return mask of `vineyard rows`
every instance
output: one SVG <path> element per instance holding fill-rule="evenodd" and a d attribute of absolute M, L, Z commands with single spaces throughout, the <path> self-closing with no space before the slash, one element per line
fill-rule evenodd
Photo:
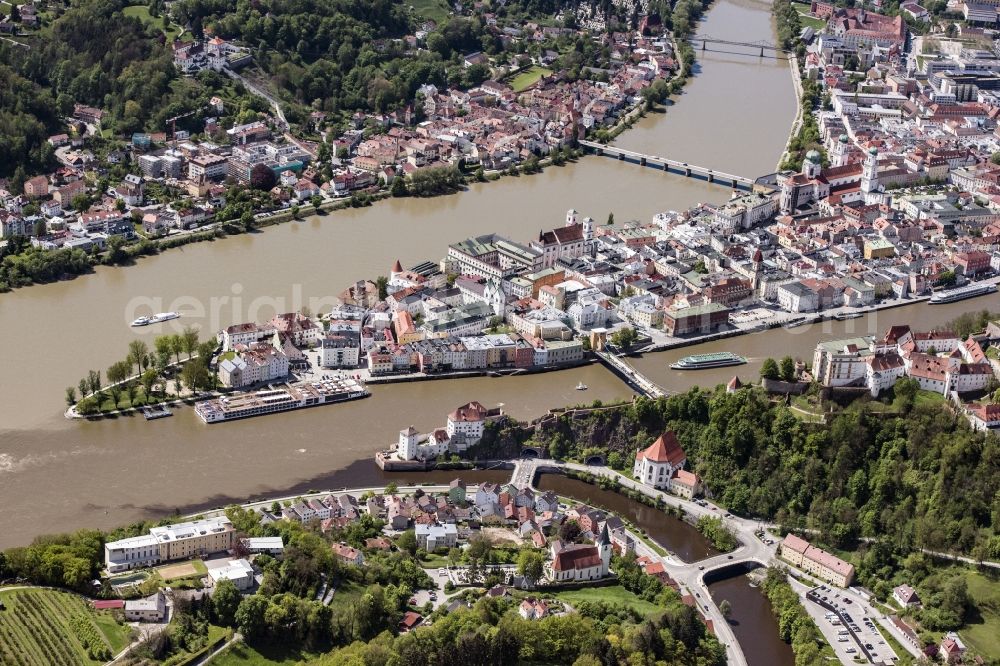
<path fill-rule="evenodd" d="M 0 614 L 0 666 L 87 666 L 105 661 L 110 655 L 110 647 L 91 616 L 91 611 L 83 600 L 67 592 L 40 591 L 20 591 L 4 596 L 7 609 Z"/>

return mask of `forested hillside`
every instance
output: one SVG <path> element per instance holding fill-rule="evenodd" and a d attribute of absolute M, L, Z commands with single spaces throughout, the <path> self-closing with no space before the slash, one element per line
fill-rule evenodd
<path fill-rule="evenodd" d="M 0 176 L 13 175 L 18 182 L 50 162 L 52 152 L 45 140 L 51 134 L 66 131 L 61 119 L 71 114 L 75 103 L 102 108 L 109 114 L 103 125 L 123 135 L 147 128 L 164 130 L 166 118 L 198 108 L 207 100 L 208 90 L 196 80 L 181 81 L 173 65 L 163 33 L 124 13 L 127 3 L 122 0 L 81 0 L 70 5 L 35 36 L 24 40 L 30 48 L 16 47 L 4 41 L 0 47 Z"/>
<path fill-rule="evenodd" d="M 882 403 L 858 403 L 823 427 L 802 422 L 785 407 L 772 403 L 762 391 L 747 388 L 731 395 L 720 389 L 713 391 L 696 390 L 656 401 L 641 399 L 622 409 L 597 411 L 583 418 L 566 415 L 548 422 L 536 432 L 511 425 L 490 431 L 479 455 L 516 453 L 521 443 L 545 446 L 550 456 L 583 458 L 591 452 L 606 452 L 610 465 L 629 470 L 636 448 L 648 445 L 664 428 L 673 428 L 685 449 L 691 467 L 700 474 L 716 498 L 737 514 L 778 520 L 782 524 L 819 530 L 825 543 L 837 547 L 852 547 L 861 537 L 877 539 L 901 554 L 915 547 L 960 552 L 1000 559 L 1000 442 L 995 435 L 971 432 L 965 420 L 943 405 L 913 406 L 912 402 L 897 402 L 900 412 L 887 414 Z"/>

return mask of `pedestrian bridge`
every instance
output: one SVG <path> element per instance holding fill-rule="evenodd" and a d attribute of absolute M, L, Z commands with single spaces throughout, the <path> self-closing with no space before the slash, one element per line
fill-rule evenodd
<path fill-rule="evenodd" d="M 707 45 L 711 43 L 729 46 L 737 46 L 755 49 L 759 49 L 761 58 L 765 55 L 765 51 L 769 51 L 775 53 L 792 53 L 792 50 L 786 48 L 763 40 L 753 42 L 730 40 L 718 38 L 708 35 L 701 34 L 688 38 L 694 45 L 701 41 L 701 50 L 707 50 Z"/>
<path fill-rule="evenodd" d="M 614 157 L 620 160 L 633 162 L 643 166 L 647 166 L 689 177 L 696 177 L 714 183 L 730 186 L 734 189 L 752 190 L 754 180 L 746 177 L 670 159 L 665 157 L 641 153 L 610 145 L 606 145 L 587 140 L 580 140 L 579 145 L 595 154 Z"/>
<path fill-rule="evenodd" d="M 631 387 L 637 390 L 647 397 L 654 399 L 667 396 L 668 392 L 644 376 L 618 356 L 607 351 L 601 351 L 596 353 L 601 362 Z"/>

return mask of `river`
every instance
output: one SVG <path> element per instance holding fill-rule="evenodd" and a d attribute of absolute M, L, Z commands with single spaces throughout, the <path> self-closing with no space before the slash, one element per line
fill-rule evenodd
<path fill-rule="evenodd" d="M 728 620 L 750 666 L 791 666 L 796 662 L 790 645 L 779 639 L 777 622 L 772 612 L 770 603 L 760 588 L 751 586 L 749 578 L 744 574 L 716 581 L 708 585 L 712 598 L 717 605 L 724 600 L 729 601 L 732 609 Z"/>
<path fill-rule="evenodd" d="M 105 268 L 71 281 L 32 287 L 0 296 L 0 329 L 5 332 L 0 364 L 0 495 L 4 510 L 0 526 L 0 547 L 22 544 L 39 534 L 88 527 L 108 528 L 141 518 L 297 489 L 382 482 L 368 459 L 409 424 L 424 429 L 442 425 L 447 411 L 473 398 L 491 406 L 501 402 L 515 418 L 535 417 L 549 408 L 585 400 L 626 398 L 631 391 L 600 367 L 590 366 L 562 373 L 377 386 L 368 400 L 208 427 L 184 407 L 172 418 L 151 422 L 132 417 L 93 423 L 67 422 L 62 416 L 64 387 L 74 386 L 89 369 L 103 369 L 124 356 L 129 341 L 195 324 L 206 336 L 225 326 L 307 306 L 315 313 L 326 308 L 336 293 L 357 279 L 386 274 L 396 258 L 406 265 L 443 256 L 447 243 L 495 230 L 522 242 L 546 228 L 561 225 L 569 207 L 602 223 L 612 211 L 617 221 L 647 220 L 658 211 L 685 208 L 700 201 L 722 202 L 730 195 L 725 188 L 605 158 L 588 157 L 566 167 L 471 187 L 461 194 L 426 200 L 402 199 L 285 224 L 256 233 L 171 250 L 123 269 Z M 774 170 L 796 109 L 789 73 L 785 62 L 700 49 L 697 75 L 664 113 L 651 113 L 618 139 L 621 145 L 753 177 Z M 767 2 L 717 0 L 699 31 L 721 38 L 774 40 Z M 756 356 L 783 354 L 798 334 L 778 331 L 756 339 Z M 145 329 L 130 329 L 127 322 L 148 311 L 179 310 L 183 320 Z M 718 380 L 717 373 L 666 378 L 675 383 Z M 663 354 L 637 362 L 663 368 L 673 355 Z M 580 380 L 591 388 L 583 396 L 572 389 Z"/>
<path fill-rule="evenodd" d="M 693 526 L 676 517 L 610 490 L 559 474 L 540 474 L 536 486 L 539 490 L 549 491 L 584 502 L 596 508 L 604 509 L 642 529 L 659 545 L 675 554 L 685 562 L 692 562 L 718 554 L 704 536 Z"/>

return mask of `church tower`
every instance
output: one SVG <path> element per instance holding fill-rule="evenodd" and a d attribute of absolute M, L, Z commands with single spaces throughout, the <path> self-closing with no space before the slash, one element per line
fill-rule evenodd
<path fill-rule="evenodd" d="M 849 153 L 849 140 L 847 134 L 841 134 L 838 140 L 833 146 L 832 152 L 833 156 L 832 164 L 836 167 L 844 166 L 847 162 L 847 157 Z"/>
<path fill-rule="evenodd" d="M 583 221 L 583 235 L 584 241 L 588 242 L 593 239 L 593 226 L 594 222 L 591 217 L 585 217 Z"/>
<path fill-rule="evenodd" d="M 760 285 L 761 277 L 763 270 L 763 254 L 759 247 L 755 251 L 752 259 L 753 269 L 753 276 L 752 287 L 755 292 L 759 289 Z"/>
<path fill-rule="evenodd" d="M 577 224 L 577 210 L 571 209 L 567 211 L 566 217 L 566 221 L 565 226 L 573 226 Z"/>
<path fill-rule="evenodd" d="M 596 543 L 602 563 L 602 576 L 608 574 L 613 549 L 608 530 L 607 525 L 605 524 Z"/>
<path fill-rule="evenodd" d="M 495 278 L 488 279 L 484 290 L 483 297 L 493 310 L 495 315 L 503 317 L 505 313 L 506 297 L 501 284 L 499 280 Z"/>
<path fill-rule="evenodd" d="M 878 174 L 878 151 L 876 147 L 872 146 L 869 150 L 863 166 L 860 188 L 866 202 L 868 201 L 871 194 L 879 189 Z"/>
<path fill-rule="evenodd" d="M 820 153 L 814 150 L 810 150 L 803 161 L 802 172 L 805 177 L 809 179 L 814 179 L 820 176 L 822 166 L 822 159 Z"/>

